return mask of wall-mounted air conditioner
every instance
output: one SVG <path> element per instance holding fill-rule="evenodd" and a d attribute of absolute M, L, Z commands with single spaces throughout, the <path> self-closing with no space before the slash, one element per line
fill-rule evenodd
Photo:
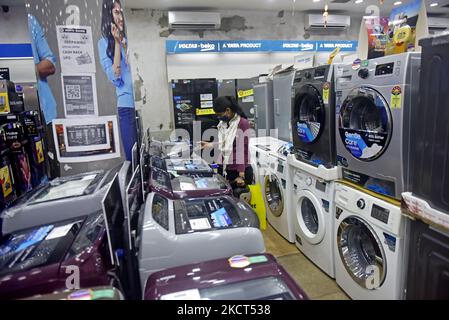
<path fill-rule="evenodd" d="M 220 28 L 221 24 L 221 18 L 220 13 L 210 12 L 198 12 L 176 11 L 168 12 L 169 27 L 172 29 L 193 29 L 197 30 L 208 29 L 216 29 Z"/>
<path fill-rule="evenodd" d="M 350 16 L 340 15 L 329 15 L 327 18 L 327 23 L 326 28 L 330 30 L 342 30 L 346 29 L 350 27 L 350 20 L 351 22 Z M 306 17 L 305 26 L 305 30 L 309 31 L 314 30 L 321 30 L 325 29 L 325 20 L 323 15 L 317 14 L 307 14 Z"/>
<path fill-rule="evenodd" d="M 428 17 L 428 22 L 429 30 L 432 31 L 443 31 L 447 29 L 449 29 L 449 18 L 435 17 Z"/>

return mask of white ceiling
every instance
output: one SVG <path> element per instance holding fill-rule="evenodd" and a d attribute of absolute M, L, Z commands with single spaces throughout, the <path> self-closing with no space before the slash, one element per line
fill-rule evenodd
<path fill-rule="evenodd" d="M 386 14 L 393 8 L 393 3 L 398 0 L 384 0 L 384 4 L 380 5 L 380 0 L 365 0 L 360 4 L 355 4 L 355 0 L 350 0 L 345 3 L 334 3 L 334 1 L 348 1 L 346 0 L 321 0 L 315 3 L 311 0 L 122 0 L 127 8 L 145 8 L 169 10 L 170 9 L 192 9 L 196 10 L 200 9 L 215 10 L 225 9 L 230 10 L 234 9 L 239 10 L 295 10 L 299 11 L 322 10 L 325 4 L 329 4 L 329 13 L 342 11 L 363 13 L 368 5 L 378 5 L 381 10 L 381 13 Z M 449 4 L 449 0 L 425 0 L 428 12 L 432 14 L 449 14 L 449 7 L 443 8 L 442 5 Z M 24 5 L 25 0 L 0 0 L 0 5 L 20 6 Z M 438 2 L 440 6 L 430 7 L 429 3 Z M 405 3 L 409 0 L 401 0 Z"/>

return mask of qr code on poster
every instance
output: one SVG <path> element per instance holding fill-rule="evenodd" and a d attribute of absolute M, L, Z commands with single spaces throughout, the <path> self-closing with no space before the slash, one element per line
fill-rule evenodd
<path fill-rule="evenodd" d="M 66 85 L 66 95 L 67 99 L 81 99 L 81 89 L 80 85 Z"/>

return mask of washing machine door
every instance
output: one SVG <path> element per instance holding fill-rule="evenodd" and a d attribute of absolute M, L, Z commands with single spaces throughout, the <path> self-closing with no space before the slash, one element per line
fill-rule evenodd
<path fill-rule="evenodd" d="M 364 288 L 373 290 L 381 286 L 386 278 L 387 266 L 386 256 L 381 243 L 378 237 L 372 228 L 367 222 L 356 216 L 349 216 L 340 223 L 337 233 L 337 244 L 340 258 L 346 270 L 353 280 L 359 285 Z"/>
<path fill-rule="evenodd" d="M 273 216 L 278 217 L 282 215 L 284 208 L 284 195 L 282 183 L 275 174 L 265 175 L 264 186 L 264 190 L 263 190 L 265 197 L 266 204 L 269 211 Z"/>
<path fill-rule="evenodd" d="M 296 94 L 294 104 L 294 110 L 295 128 L 294 132 L 303 143 L 311 144 L 317 142 L 324 128 L 325 122 L 325 108 L 321 94 L 314 86 L 309 84 L 301 87 Z"/>
<path fill-rule="evenodd" d="M 323 239 L 326 231 L 325 222 L 325 218 L 323 210 L 319 200 L 313 193 L 307 190 L 302 190 L 298 192 L 298 201 L 296 205 L 296 216 L 300 229 L 303 236 L 309 243 L 314 245 L 320 243 Z"/>
<path fill-rule="evenodd" d="M 386 99 L 377 90 L 367 87 L 360 87 L 351 91 L 344 101 L 340 109 L 338 122 L 340 137 L 347 150 L 356 158 L 362 161 L 372 161 L 380 157 L 387 148 L 391 138 L 393 123 L 390 109 Z"/>

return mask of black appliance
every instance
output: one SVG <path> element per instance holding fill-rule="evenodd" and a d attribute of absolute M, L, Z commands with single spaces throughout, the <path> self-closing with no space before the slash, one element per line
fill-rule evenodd
<path fill-rule="evenodd" d="M 449 96 L 446 91 L 449 80 L 449 35 L 446 34 L 421 40 L 422 52 L 420 79 L 420 94 L 419 107 L 411 114 L 410 125 L 410 147 L 410 170 L 408 175 L 409 189 L 414 195 L 428 202 L 430 206 L 449 215 L 449 190 L 448 186 L 449 176 L 449 132 L 448 128 L 449 118 Z"/>

